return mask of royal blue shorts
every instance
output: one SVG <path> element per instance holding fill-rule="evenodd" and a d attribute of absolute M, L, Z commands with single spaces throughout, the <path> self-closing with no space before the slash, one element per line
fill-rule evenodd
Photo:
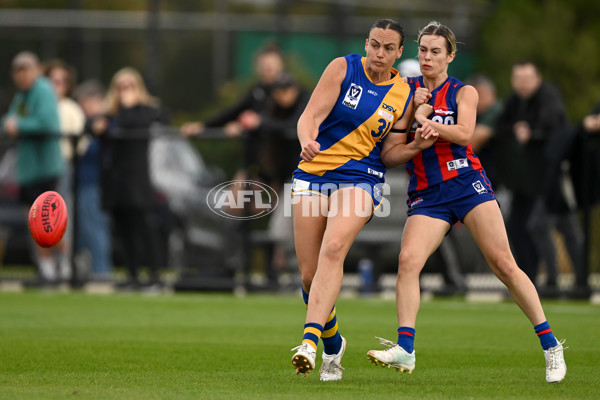
<path fill-rule="evenodd" d="M 329 197 L 335 191 L 347 187 L 357 187 L 362 189 L 369 194 L 373 202 L 373 209 L 378 208 L 383 199 L 384 189 L 385 183 L 361 182 L 348 182 L 339 180 L 335 181 L 330 180 L 326 180 L 322 177 L 307 173 L 298 169 L 293 173 L 292 191 L 292 195 L 303 195 L 316 194 L 325 197 Z"/>
<path fill-rule="evenodd" d="M 467 213 L 479 204 L 496 199 L 492 186 L 486 175 L 485 170 L 478 170 L 462 175 L 426 189 L 409 193 L 407 203 L 408 207 L 407 216 L 416 215 L 424 215 L 439 219 L 446 221 L 452 226 L 459 220 L 462 222 Z"/>

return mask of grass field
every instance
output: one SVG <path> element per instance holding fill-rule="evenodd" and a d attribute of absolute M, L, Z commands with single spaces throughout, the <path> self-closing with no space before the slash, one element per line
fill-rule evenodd
<path fill-rule="evenodd" d="M 584 399 L 600 398 L 600 307 L 578 302 L 544 302 L 546 312 L 557 337 L 566 338 L 568 374 L 561 384 L 545 384 L 543 354 L 530 324 L 513 303 L 468 303 L 461 299 L 424 301 L 419 317 L 416 336 L 417 366 L 412 376 L 369 364 L 365 354 L 370 348 L 380 348 L 376 336 L 394 339 L 396 328 L 394 301 L 377 299 L 342 299 L 337 304 L 340 327 L 349 344 L 343 363 L 345 371 L 342 382 L 319 382 L 317 370 L 308 377 L 296 376 L 291 363 L 291 348 L 300 343 L 305 311 L 301 298 L 293 296 L 250 296 L 242 298 L 213 294 L 168 295 L 161 296 L 64 294 L 30 291 L 23 293 L 0 293 L 0 399 L 340 399 L 519 398 L 559 399 L 577 398 Z"/>

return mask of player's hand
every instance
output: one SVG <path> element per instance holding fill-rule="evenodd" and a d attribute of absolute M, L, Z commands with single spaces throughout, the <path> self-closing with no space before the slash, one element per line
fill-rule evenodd
<path fill-rule="evenodd" d="M 320 145 L 319 143 L 315 141 L 311 141 L 302 147 L 302 150 L 300 154 L 301 158 L 305 161 L 308 162 L 312 161 L 317 154 L 319 154 L 320 150 Z"/>
<path fill-rule="evenodd" d="M 422 125 L 424 125 L 428 117 L 432 114 L 434 110 L 432 106 L 426 103 L 422 103 L 417 109 L 415 113 L 415 120 Z"/>
<path fill-rule="evenodd" d="M 415 132 L 415 139 L 414 137 L 415 142 L 420 149 L 424 149 L 430 147 L 436 141 L 439 136 L 439 134 L 430 124 L 426 122 L 425 124 L 417 128 Z"/>
<path fill-rule="evenodd" d="M 421 105 L 428 102 L 429 100 L 432 96 L 428 89 L 423 87 L 420 87 L 415 90 L 414 101 L 415 108 L 417 108 Z"/>
<path fill-rule="evenodd" d="M 181 134 L 186 137 L 196 136 L 196 135 L 200 134 L 204 131 L 205 127 L 204 123 L 200 122 L 187 122 L 182 125 L 180 129 Z"/>

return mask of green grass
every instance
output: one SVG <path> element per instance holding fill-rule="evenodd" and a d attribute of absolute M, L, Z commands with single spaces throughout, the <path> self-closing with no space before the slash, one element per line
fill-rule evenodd
<path fill-rule="evenodd" d="M 567 338 L 568 373 L 564 382 L 552 385 L 545 383 L 543 354 L 530 324 L 513 303 L 468 303 L 460 299 L 423 302 L 419 316 L 416 339 L 417 367 L 411 376 L 370 364 L 365 355 L 370 348 L 380 348 L 375 335 L 394 339 L 396 328 L 394 301 L 375 299 L 343 299 L 337 303 L 340 326 L 349 344 L 343 363 L 346 368 L 342 382 L 320 382 L 315 371 L 307 378 L 293 374 L 290 349 L 300 343 L 305 312 L 301 298 L 293 296 L 249 296 L 241 299 L 228 295 L 197 294 L 156 296 L 64 294 L 30 291 L 23 293 L 0 293 L 0 399 L 312 399 L 363 399 L 491 398 L 588 399 L 600 397 L 600 307 L 579 302 L 544 302 L 545 309 L 553 330 L 561 338 Z"/>

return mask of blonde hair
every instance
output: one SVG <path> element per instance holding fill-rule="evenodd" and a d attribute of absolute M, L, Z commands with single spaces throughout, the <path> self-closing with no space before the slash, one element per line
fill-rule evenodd
<path fill-rule="evenodd" d="M 457 51 L 457 43 L 456 38 L 453 32 L 446 26 L 437 21 L 430 21 L 424 28 L 419 31 L 418 36 L 417 43 L 420 44 L 422 36 L 429 35 L 435 35 L 440 36 L 445 38 L 447 47 L 448 54 L 450 54 Z"/>
<path fill-rule="evenodd" d="M 160 103 L 158 99 L 150 95 L 140 73 L 135 69 L 131 67 L 124 67 L 115 73 L 112 79 L 106 95 L 105 102 L 106 111 L 108 115 L 117 115 L 120 107 L 118 92 L 118 83 L 125 75 L 133 78 L 139 94 L 138 104 L 157 107 Z"/>

